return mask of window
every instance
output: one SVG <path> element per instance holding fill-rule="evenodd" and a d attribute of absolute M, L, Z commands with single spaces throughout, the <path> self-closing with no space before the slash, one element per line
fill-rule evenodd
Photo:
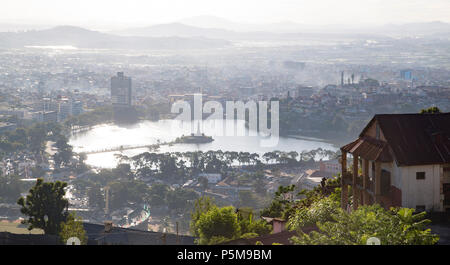
<path fill-rule="evenodd" d="M 416 212 L 424 212 L 426 210 L 425 205 L 416 205 L 415 209 L 416 207 Z"/>
<path fill-rule="evenodd" d="M 425 172 L 416 172 L 416 178 L 417 180 L 421 180 L 425 179 Z"/>

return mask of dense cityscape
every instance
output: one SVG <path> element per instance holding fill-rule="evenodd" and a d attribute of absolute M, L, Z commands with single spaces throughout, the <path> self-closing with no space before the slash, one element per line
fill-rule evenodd
<path fill-rule="evenodd" d="M 277 33 L 260 31 L 244 32 L 188 25 L 177 23 L 102 32 L 76 26 L 59 26 L 0 32 L 0 244 L 19 244 L 20 240 L 29 240 L 30 244 L 65 244 L 68 238 L 79 237 L 82 244 L 187 244 L 271 245 L 276 244 L 362 244 L 371 236 L 380 236 L 383 244 L 450 244 L 450 230 L 448 215 L 450 208 L 450 24 L 442 22 L 413 23 L 388 31 L 383 28 L 340 32 L 305 32 Z M 196 94 L 206 101 L 220 102 L 224 107 L 227 102 L 279 102 L 279 141 L 276 147 L 261 147 L 257 141 L 262 136 L 217 136 L 193 119 L 189 124 L 194 128 L 190 134 L 171 129 L 178 113 L 173 111 L 174 102 L 184 101 L 193 107 Z M 392 221 L 391 237 L 384 234 L 385 222 L 373 223 L 374 230 L 359 230 L 345 238 L 326 237 L 334 232 L 319 224 L 335 221 L 338 229 L 349 229 L 342 220 L 351 220 L 355 226 L 370 222 L 368 215 L 370 211 L 386 219 L 411 214 L 411 220 Z M 432 220 L 424 226 L 419 225 L 407 235 L 393 233 L 415 218 Z M 246 134 L 251 134 L 247 115 L 243 122 Z M 413 180 L 432 181 L 417 184 Z M 207 115 L 200 119 L 206 125 Z"/>

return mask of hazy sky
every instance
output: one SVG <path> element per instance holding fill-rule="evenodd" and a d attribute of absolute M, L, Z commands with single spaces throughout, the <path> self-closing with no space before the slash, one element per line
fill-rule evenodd
<path fill-rule="evenodd" d="M 59 24 L 88 25 L 110 25 L 116 27 L 124 27 L 134 25 L 147 25 L 161 23 L 166 23 L 189 17 L 204 15 L 216 16 L 239 22 L 250 23 L 268 23 L 290 21 L 307 24 L 379 24 L 413 22 L 436 21 L 450 22 L 450 0 L 220 0 L 120 0 L 1 0 L 0 22 L 22 23 Z"/>

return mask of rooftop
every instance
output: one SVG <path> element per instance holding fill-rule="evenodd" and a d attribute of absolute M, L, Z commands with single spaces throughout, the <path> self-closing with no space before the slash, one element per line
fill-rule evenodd
<path fill-rule="evenodd" d="M 374 116 L 361 133 L 358 139 L 353 142 L 341 147 L 341 150 L 360 155 L 364 153 L 367 159 L 385 162 L 393 161 L 394 157 L 399 166 L 412 165 L 439 164 L 450 163 L 450 113 L 441 113 L 439 114 L 378 114 Z M 378 123 L 387 142 L 364 136 L 374 122 Z"/>

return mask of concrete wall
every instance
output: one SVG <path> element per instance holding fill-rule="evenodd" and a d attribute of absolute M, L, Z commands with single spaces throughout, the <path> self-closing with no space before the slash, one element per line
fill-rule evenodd
<path fill-rule="evenodd" d="M 400 190 L 401 192 L 401 201 L 403 207 L 414 208 L 418 205 L 425 205 L 425 209 L 428 211 L 432 210 L 435 211 L 443 211 L 442 199 L 442 191 L 441 187 L 442 183 L 443 167 L 440 165 L 428 165 L 416 166 L 398 167 L 394 161 L 393 163 L 382 163 L 381 168 L 390 172 L 391 174 L 391 185 Z M 416 172 L 425 172 L 425 179 L 421 180 L 416 180 Z"/>
<path fill-rule="evenodd" d="M 425 165 L 421 166 L 400 167 L 402 187 L 401 186 L 402 194 L 402 207 L 414 208 L 418 205 L 425 205 L 425 210 L 442 211 L 440 188 L 440 179 L 442 167 L 439 165 Z M 425 172 L 425 179 L 420 180 L 416 179 L 416 172 Z"/>

